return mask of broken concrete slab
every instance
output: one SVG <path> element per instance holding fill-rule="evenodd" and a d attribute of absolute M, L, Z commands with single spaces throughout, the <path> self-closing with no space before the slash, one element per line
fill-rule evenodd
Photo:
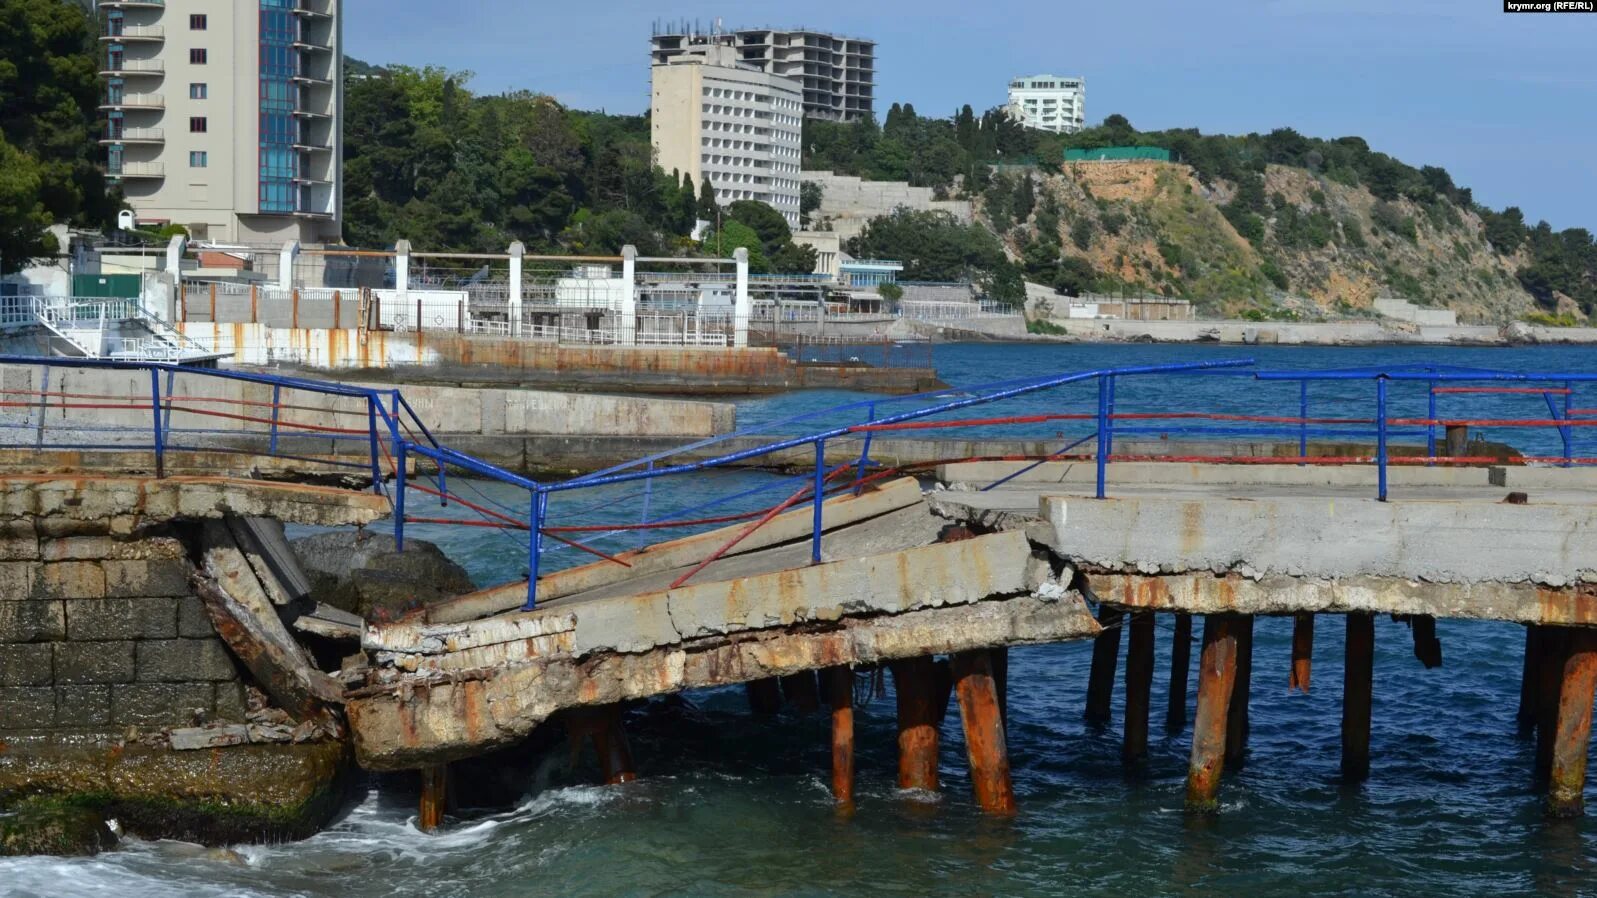
<path fill-rule="evenodd" d="M 1068 592 L 1056 599 L 1025 595 L 946 607 L 927 607 L 905 613 L 846 618 L 802 628 L 775 627 L 730 635 L 724 634 L 642 652 L 605 652 L 584 660 L 567 653 L 510 666 L 446 672 L 351 691 L 346 706 L 360 764 L 374 770 L 408 769 L 468 757 L 520 740 L 560 708 L 599 705 L 698 687 L 724 685 L 840 665 L 876 664 L 903 658 L 1012 645 L 1036 644 L 1095 636 L 1100 629 L 1078 595 Z"/>
<path fill-rule="evenodd" d="M 1556 588 L 1597 579 L 1597 505 L 1512 505 L 1495 502 L 1316 499 L 1183 499 L 1144 497 L 1097 500 L 1055 496 L 1042 499 L 1043 515 L 1052 526 L 1051 547 L 1060 555 L 1090 569 L 1138 573 L 1235 572 L 1250 580 L 1276 576 L 1331 579 L 1385 577 L 1440 583 L 1525 582 Z"/>

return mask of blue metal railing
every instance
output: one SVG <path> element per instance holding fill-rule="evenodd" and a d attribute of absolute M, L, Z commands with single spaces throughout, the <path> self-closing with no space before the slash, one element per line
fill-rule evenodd
<path fill-rule="evenodd" d="M 1082 427 L 1075 434 L 1053 429 L 1045 438 L 1059 449 L 1026 457 L 1026 464 L 981 488 L 994 490 L 1050 460 L 1083 457 L 1075 451 L 1091 442 L 1096 497 L 1106 498 L 1113 463 L 1131 459 L 1295 464 L 1367 464 L 1376 468 L 1376 499 L 1388 500 L 1391 465 L 1479 463 L 1486 460 L 1437 455 L 1439 426 L 1489 426 L 1536 441 L 1550 429 L 1557 437 L 1557 452 L 1530 452 L 1519 461 L 1564 466 L 1597 464 L 1597 457 L 1577 456 L 1579 434 L 1597 422 L 1597 409 L 1579 409 L 1573 398 L 1597 373 L 1536 373 L 1442 366 L 1389 366 L 1310 371 L 1261 371 L 1248 359 L 1110 368 L 1019 379 L 902 397 L 874 397 L 797 414 L 564 480 L 537 480 L 442 445 L 398 389 L 378 389 L 275 375 L 144 362 L 0 356 L 1 363 L 42 367 L 38 400 L 0 402 L 8 410 L 26 410 L 30 421 L 0 421 L 0 445 L 31 449 L 152 449 L 158 478 L 173 452 L 209 451 L 305 460 L 364 471 L 393 504 L 396 541 L 403 547 L 409 492 L 420 490 L 486 515 L 484 525 L 527 532 L 527 608 L 535 607 L 546 538 L 607 558 L 593 543 L 646 528 L 690 527 L 757 516 L 760 512 L 698 520 L 688 518 L 794 481 L 782 480 L 661 513 L 653 483 L 752 462 L 801 467 L 799 493 L 778 509 L 806 499 L 812 505 L 811 559 L 821 560 L 822 504 L 829 494 L 859 490 L 880 465 L 871 455 L 891 433 L 952 429 L 983 436 L 1015 427 Z M 551 497 L 622 484 L 641 484 L 642 520 L 609 528 L 554 526 L 549 519 Z M 121 397 L 127 404 L 73 403 L 82 395 L 50 390 L 49 370 L 93 367 L 148 373 L 148 397 Z M 1197 454 L 1117 454 L 1117 438 L 1192 438 L 1196 447 L 1245 438 L 1267 438 L 1296 449 L 1296 455 L 1260 458 Z M 270 401 L 244 402 L 244 412 L 222 412 L 204 404 L 242 401 L 177 395 L 173 380 L 179 376 L 241 381 L 270 387 Z M 1545 400 L 1548 418 L 1504 418 L 1501 411 L 1456 418 L 1440 418 L 1439 399 L 1454 394 Z M 485 508 L 449 490 L 450 468 L 526 491 L 525 505 Z M 297 393 L 349 401 L 337 414 L 360 415 L 360 427 L 335 427 L 303 419 Z M 149 408 L 150 422 L 139 427 L 69 418 L 69 410 Z M 1215 412 L 1189 408 L 1211 378 L 1228 378 L 1240 388 Z M 1373 455 L 1309 456 L 1313 439 L 1374 443 Z M 1241 407 L 1284 399 L 1267 395 L 1273 384 L 1291 387 L 1296 414 L 1258 414 Z M 1030 405 L 1023 413 L 982 419 L 949 418 L 955 413 L 1003 401 Z M 43 415 L 59 408 L 71 434 L 62 442 L 46 442 Z M 233 428 L 173 427 L 173 414 L 229 418 Z M 349 445 L 349 452 L 307 457 L 295 449 L 308 438 Z M 859 450 L 840 466 L 827 453 L 853 439 Z M 261 445 L 233 445 L 225 437 L 255 437 Z M 573 531 L 596 533 L 585 543 L 564 538 Z M 21 428 L 28 441 L 3 439 Z M 190 445 L 194 437 L 213 438 L 212 445 Z M 1409 393 L 1424 386 L 1423 407 Z M 409 469 L 430 467 L 425 478 Z"/>

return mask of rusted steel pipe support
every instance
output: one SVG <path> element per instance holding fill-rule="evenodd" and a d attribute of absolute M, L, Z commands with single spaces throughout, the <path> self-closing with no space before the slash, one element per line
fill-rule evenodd
<path fill-rule="evenodd" d="M 1236 770 L 1245 764 L 1247 743 L 1250 727 L 1249 707 L 1250 703 L 1254 615 L 1240 616 L 1237 626 L 1236 672 L 1231 699 L 1228 705 L 1228 719 L 1226 731 L 1226 764 Z"/>
<path fill-rule="evenodd" d="M 432 832 L 442 824 L 446 809 L 448 786 L 448 764 L 437 764 L 420 769 L 421 792 L 417 827 L 424 832 Z"/>
<path fill-rule="evenodd" d="M 1426 669 L 1433 669 L 1441 666 L 1443 662 L 1441 644 L 1436 632 L 1436 618 L 1431 615 L 1415 615 L 1410 620 L 1415 655 Z"/>
<path fill-rule="evenodd" d="M 936 721 L 938 716 L 934 696 L 937 692 L 932 658 L 923 656 L 894 662 L 891 666 L 897 701 L 899 763 L 898 788 L 936 791 L 939 786 L 937 754 L 939 739 Z"/>
<path fill-rule="evenodd" d="M 1594 695 L 1597 690 L 1597 631 L 1590 628 L 1573 628 L 1568 635 L 1568 646 L 1564 660 L 1555 738 L 1553 748 L 1547 802 L 1548 814 L 1557 817 L 1574 817 L 1583 815 L 1583 797 L 1592 719 Z"/>
<path fill-rule="evenodd" d="M 1565 661 L 1569 646 L 1571 628 L 1552 626 L 1540 626 L 1537 666 L 1536 747 L 1533 779 L 1538 782 L 1547 777 L 1552 766 L 1557 730 Z"/>
<path fill-rule="evenodd" d="M 1191 656 L 1192 624 L 1191 614 L 1176 613 L 1172 641 L 1166 725 L 1167 730 L 1178 732 L 1185 728 L 1187 713 L 1187 697 Z"/>
<path fill-rule="evenodd" d="M 1103 629 L 1095 638 L 1088 687 L 1085 718 L 1089 723 L 1104 724 L 1109 723 L 1111 701 L 1120 640 L 1120 624 L 1123 618 L 1123 611 L 1100 604 L 1096 617 Z"/>
<path fill-rule="evenodd" d="M 852 810 L 854 802 L 854 736 L 853 673 L 848 667 L 840 666 L 827 669 L 821 673 L 826 685 L 831 712 L 832 787 L 839 810 Z"/>
<path fill-rule="evenodd" d="M 1122 759 L 1126 763 L 1135 763 L 1147 754 L 1150 693 L 1154 663 L 1154 617 L 1153 612 L 1132 612 L 1130 619 L 1130 631 L 1126 664 Z"/>
<path fill-rule="evenodd" d="M 1357 612 L 1346 614 L 1346 628 L 1341 771 L 1347 781 L 1361 781 L 1368 776 L 1369 762 L 1373 681 L 1374 614 Z"/>
<path fill-rule="evenodd" d="M 1199 668 L 1199 678 L 1191 758 L 1189 764 L 1185 803 L 1188 810 L 1208 812 L 1217 809 L 1218 789 L 1225 762 L 1226 730 L 1230 703 L 1236 676 L 1238 634 L 1242 618 L 1229 614 L 1218 614 L 1205 617 Z"/>
<path fill-rule="evenodd" d="M 756 715 L 773 715 L 779 712 L 783 702 L 781 689 L 777 679 L 768 677 L 747 682 L 745 688 L 751 712 Z"/>
<path fill-rule="evenodd" d="M 819 711 L 820 703 L 816 671 L 804 671 L 799 673 L 785 676 L 779 678 L 782 695 L 786 702 L 792 705 L 801 713 L 813 713 Z"/>
<path fill-rule="evenodd" d="M 1306 612 L 1295 615 L 1292 642 L 1291 667 L 1289 682 L 1289 692 L 1295 690 L 1305 693 L 1309 692 L 1311 679 L 1315 618 L 1315 614 Z"/>
<path fill-rule="evenodd" d="M 1017 812 L 996 681 L 988 650 L 955 654 L 951 659 L 951 669 L 958 698 L 973 788 L 978 805 L 987 813 L 1008 816 Z"/>

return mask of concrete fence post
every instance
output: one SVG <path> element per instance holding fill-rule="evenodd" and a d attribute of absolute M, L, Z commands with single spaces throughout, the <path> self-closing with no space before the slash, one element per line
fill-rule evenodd
<path fill-rule="evenodd" d="M 278 286 L 284 290 L 292 289 L 294 285 L 293 267 L 300 250 L 300 242 L 293 240 L 286 241 L 280 251 L 279 261 Z"/>
<path fill-rule="evenodd" d="M 636 261 L 638 253 L 634 246 L 628 245 L 622 249 L 623 264 L 620 318 L 619 341 L 622 345 L 632 346 L 636 344 L 637 295 L 638 289 L 636 278 Z"/>
<path fill-rule="evenodd" d="M 175 235 L 170 239 L 165 256 L 165 268 L 172 280 L 174 295 L 181 298 L 183 289 L 182 282 L 181 262 L 186 249 L 187 239 L 181 235 Z"/>
<path fill-rule="evenodd" d="M 748 346 L 748 331 L 752 308 L 749 293 L 748 249 L 740 247 L 734 251 L 734 259 L 736 263 L 736 283 L 734 300 L 733 345 L 739 349 Z"/>
<path fill-rule="evenodd" d="M 521 336 L 523 259 L 525 248 L 523 242 L 515 241 L 509 247 L 508 316 L 509 334 L 517 337 Z"/>
<path fill-rule="evenodd" d="M 411 246 L 408 240 L 399 240 L 395 246 L 395 284 L 396 290 L 401 300 L 406 299 L 408 295 L 409 265 Z M 418 319 L 417 327 L 419 331 L 420 323 Z"/>

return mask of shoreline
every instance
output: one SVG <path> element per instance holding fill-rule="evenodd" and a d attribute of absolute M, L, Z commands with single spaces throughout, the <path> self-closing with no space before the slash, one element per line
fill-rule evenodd
<path fill-rule="evenodd" d="M 1257 322 L 1238 319 L 1212 319 L 1185 321 L 1146 321 L 1119 319 L 1049 319 L 1064 333 L 1031 335 L 1061 343 L 1207 343 L 1234 345 L 1508 347 L 1545 344 L 1564 345 L 1597 345 L 1597 327 L 1546 327 L 1517 322 L 1501 325 L 1400 325 L 1362 320 L 1331 322 Z"/>

